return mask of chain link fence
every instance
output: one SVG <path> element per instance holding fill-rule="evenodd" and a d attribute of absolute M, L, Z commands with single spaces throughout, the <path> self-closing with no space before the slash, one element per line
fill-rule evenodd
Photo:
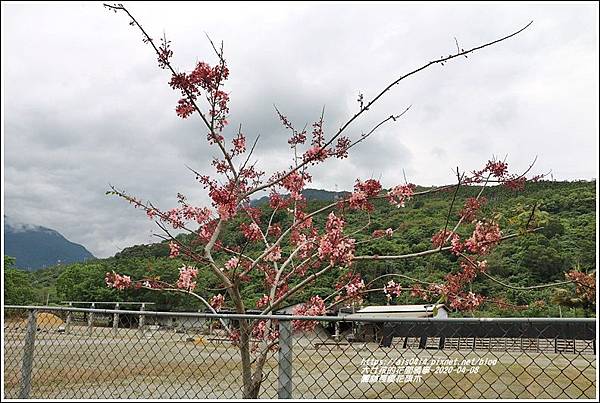
<path fill-rule="evenodd" d="M 241 357 L 239 348 L 224 328 L 235 329 L 241 320 L 269 319 L 278 331 L 265 357 L 260 398 L 342 399 L 470 398 L 551 398 L 596 399 L 596 320 L 592 319 L 423 319 L 364 318 L 351 321 L 336 317 L 302 318 L 304 331 L 295 331 L 290 316 L 220 315 L 98 309 L 6 306 L 4 310 L 3 381 L 3 398 L 137 399 L 154 398 L 198 399 L 241 398 L 243 389 Z M 250 345 L 259 346 L 262 340 L 252 340 Z"/>

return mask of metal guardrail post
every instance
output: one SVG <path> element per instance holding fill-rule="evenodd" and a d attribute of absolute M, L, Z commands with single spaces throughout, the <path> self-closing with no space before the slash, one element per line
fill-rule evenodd
<path fill-rule="evenodd" d="M 70 333 L 71 322 L 72 318 L 72 313 L 71 311 L 67 311 L 66 321 L 65 326 L 65 333 Z M 72 303 L 69 303 L 69 307 L 72 307 Z"/>
<path fill-rule="evenodd" d="M 94 313 L 90 311 L 89 313 L 88 311 L 88 328 L 87 330 L 89 335 L 93 334 L 92 333 L 93 327 L 93 323 Z M 91 303 L 91 308 L 93 309 L 95 308 L 95 304 L 93 303 Z"/>
<path fill-rule="evenodd" d="M 30 310 L 28 320 L 25 341 L 22 366 L 21 369 L 21 382 L 18 399 L 28 399 L 31 391 L 31 381 L 33 365 L 33 356 L 35 344 L 35 338 L 37 330 L 37 310 Z"/>
<path fill-rule="evenodd" d="M 292 362 L 293 356 L 292 341 L 292 322 L 288 320 L 283 321 L 279 321 L 279 329 L 280 333 L 279 342 L 278 369 L 279 367 L 278 386 L 278 399 L 291 399 L 293 386 L 292 381 L 293 369 Z"/>
<path fill-rule="evenodd" d="M 113 333 L 116 335 L 118 333 L 119 315 L 118 313 L 114 313 L 113 316 Z M 116 303 L 115 308 L 117 310 L 119 310 L 120 305 L 118 304 L 120 303 Z"/>

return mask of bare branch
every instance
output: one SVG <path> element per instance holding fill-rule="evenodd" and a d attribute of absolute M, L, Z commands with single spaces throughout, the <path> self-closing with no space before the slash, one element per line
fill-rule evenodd
<path fill-rule="evenodd" d="M 438 63 L 442 64 L 457 57 L 464 56 L 474 52 L 504 41 L 519 34 L 529 27 L 534 22 L 532 20 L 522 28 L 510 34 L 498 39 L 456 54 L 444 57 L 431 61 L 420 67 L 412 71 L 401 76 L 386 87 L 346 122 L 342 126 L 330 139 L 322 148 L 325 148 L 332 144 L 347 128 L 351 124 L 393 87 L 405 79 Z M 249 191 L 245 195 L 246 197 L 256 192 L 274 185 L 280 182 L 288 176 L 311 161 L 304 161 L 297 167 L 293 169 L 281 177 L 268 182 Z"/>

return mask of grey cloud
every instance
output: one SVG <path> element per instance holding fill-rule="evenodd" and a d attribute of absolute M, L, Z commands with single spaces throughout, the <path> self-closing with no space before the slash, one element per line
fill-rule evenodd
<path fill-rule="evenodd" d="M 507 155 L 516 169 L 525 168 L 536 154 L 540 173 L 552 169 L 556 179 L 593 178 L 597 175 L 598 45 L 597 5 L 445 4 L 320 4 L 131 4 L 131 10 L 155 37 L 165 30 L 173 45 L 177 65 L 186 70 L 199 60 L 215 61 L 204 31 L 217 41 L 223 39 L 232 74 L 227 89 L 232 96 L 229 134 L 241 123 L 250 140 L 260 133 L 261 141 L 255 157 L 268 174 L 288 166 L 291 157 L 286 134 L 273 109 L 275 103 L 298 127 L 314 122 L 325 104 L 328 134 L 356 112 L 358 91 L 368 100 L 392 80 L 427 61 L 455 50 L 454 36 L 465 49 L 510 32 L 533 19 L 535 25 L 516 38 L 443 66 L 433 66 L 396 86 L 362 118 L 350 127 L 349 134 L 358 135 L 389 115 L 414 106 L 401 120 L 382 128 L 345 160 L 328 162 L 314 170 L 314 187 L 350 189 L 356 178 L 380 177 L 386 187 L 402 181 L 402 169 L 411 182 L 426 185 L 445 183 L 453 179 L 451 170 L 458 165 L 467 171 L 481 166 L 491 155 Z M 168 209 L 175 204 L 177 191 L 204 206 L 210 201 L 185 165 L 210 174 L 210 159 L 219 154 L 205 142 L 205 132 L 198 119 L 181 120 L 173 113 L 178 97 L 168 86 L 169 75 L 157 68 L 155 56 L 123 16 L 106 12 L 99 4 L 3 4 L 4 144 L 4 213 L 18 221 L 54 228 L 99 256 L 108 256 L 131 244 L 153 241 L 154 224 L 125 202 L 104 195 L 109 183 Z"/>

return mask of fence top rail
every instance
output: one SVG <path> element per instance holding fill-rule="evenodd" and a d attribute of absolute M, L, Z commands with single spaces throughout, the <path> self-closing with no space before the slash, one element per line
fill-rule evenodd
<path fill-rule="evenodd" d="M 296 320 L 331 322 L 394 322 L 405 323 L 409 322 L 442 323 L 566 323 L 577 323 L 596 324 L 596 318 L 525 318 L 521 317 L 513 318 L 367 318 L 347 319 L 337 316 L 298 316 L 286 314 L 274 314 L 270 315 L 250 314 L 217 314 L 197 312 L 174 312 L 142 311 L 107 309 L 99 309 L 68 307 L 42 306 L 31 306 L 5 305 L 3 310 L 12 309 L 46 311 L 86 312 L 104 314 L 120 314 L 141 315 L 155 317 L 163 316 L 174 317 L 184 317 L 214 319 L 248 319 L 279 320 L 283 321 Z"/>

